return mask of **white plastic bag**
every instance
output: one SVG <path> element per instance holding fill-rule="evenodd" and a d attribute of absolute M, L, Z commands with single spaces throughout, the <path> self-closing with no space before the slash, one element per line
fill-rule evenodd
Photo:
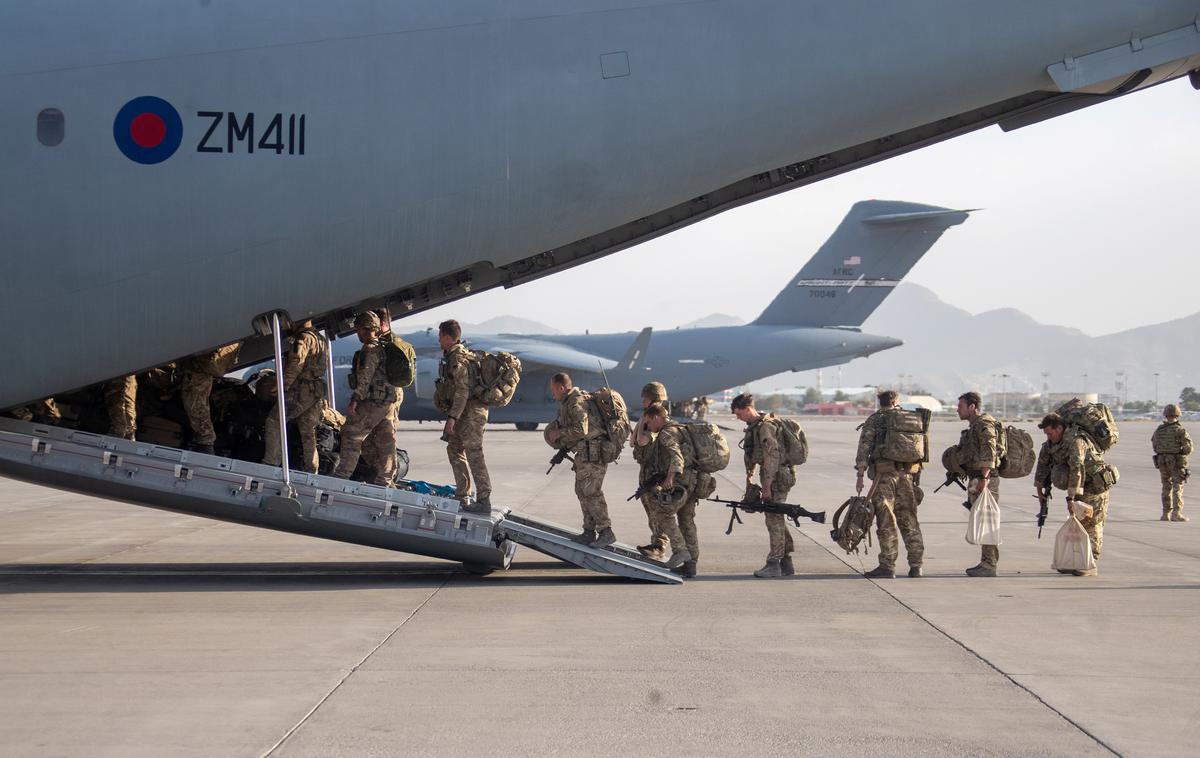
<path fill-rule="evenodd" d="M 998 501 L 986 485 L 981 494 L 977 496 L 971 508 L 967 527 L 966 540 L 969 544 L 978 545 L 1002 545 L 999 532 L 1001 519 Z"/>
<path fill-rule="evenodd" d="M 1086 571 L 1096 567 L 1089 535 L 1076 517 L 1072 515 L 1057 532 L 1055 541 L 1053 562 L 1051 568 L 1060 571 Z"/>

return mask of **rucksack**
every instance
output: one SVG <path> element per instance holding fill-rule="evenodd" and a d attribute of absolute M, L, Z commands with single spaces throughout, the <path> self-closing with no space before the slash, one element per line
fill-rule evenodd
<path fill-rule="evenodd" d="M 469 372 L 471 388 L 470 393 L 474 399 L 488 407 L 502 407 L 507 405 L 512 399 L 520 379 L 521 364 L 518 358 L 510 353 L 502 352 L 491 353 L 484 351 L 473 351 L 474 360 L 469 363 Z"/>
<path fill-rule="evenodd" d="M 1056 412 L 1070 426 L 1074 426 L 1084 431 L 1100 452 L 1106 452 L 1118 443 L 1119 432 L 1114 418 L 1109 408 L 1104 403 L 1085 403 L 1078 398 L 1074 398 L 1058 408 Z"/>
<path fill-rule="evenodd" d="M 1005 428 L 997 421 L 998 433 L 998 448 L 1003 439 L 1000 460 L 997 472 L 1002 478 L 1022 478 L 1029 475 L 1033 470 L 1036 463 L 1037 455 L 1032 437 L 1028 432 L 1011 425 Z"/>
<path fill-rule="evenodd" d="M 874 518 L 874 508 L 867 497 L 855 496 L 850 498 L 837 509 L 833 518 L 833 527 L 830 534 L 832 539 L 848 553 L 858 553 L 858 546 L 865 537 L 870 545 L 870 528 Z"/>
<path fill-rule="evenodd" d="M 385 338 L 381 340 L 384 349 L 385 365 L 385 373 L 388 383 L 397 388 L 404 388 L 410 386 L 414 381 L 417 361 L 414 346 L 392 333 L 389 340 Z"/>
<path fill-rule="evenodd" d="M 928 433 L 931 414 L 927 409 L 909 410 L 897 408 L 884 413 L 884 422 L 875 451 L 875 458 L 905 464 L 928 462 Z"/>
<path fill-rule="evenodd" d="M 630 435 L 631 429 L 625 402 L 618 392 L 608 387 L 603 387 L 587 395 L 589 407 L 589 424 L 592 410 L 598 416 L 604 430 L 601 451 L 604 463 L 613 463 L 618 459 Z"/>
<path fill-rule="evenodd" d="M 729 464 L 730 450 L 726 439 L 718 426 L 714 424 L 705 422 L 692 422 L 681 425 L 686 429 L 691 442 L 694 465 L 699 472 L 706 474 L 713 474 L 726 468 Z"/>
<path fill-rule="evenodd" d="M 783 463 L 796 466 L 802 465 L 807 461 L 808 453 L 808 444 L 805 432 L 798 422 L 791 418 L 778 417 L 781 447 L 783 454 Z"/>

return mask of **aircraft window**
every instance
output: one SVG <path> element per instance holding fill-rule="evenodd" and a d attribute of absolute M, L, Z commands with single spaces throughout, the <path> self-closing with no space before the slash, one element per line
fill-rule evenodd
<path fill-rule="evenodd" d="M 53 108 L 42 109 L 37 118 L 37 138 L 41 144 L 52 147 L 61 144 L 65 135 L 65 121 L 63 113 L 59 109 Z"/>

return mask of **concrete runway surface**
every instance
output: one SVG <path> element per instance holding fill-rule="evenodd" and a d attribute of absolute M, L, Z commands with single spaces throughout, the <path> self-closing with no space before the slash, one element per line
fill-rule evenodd
<path fill-rule="evenodd" d="M 1098 578 L 1062 576 L 1049 569 L 1054 537 L 1066 508 L 1058 491 L 1043 538 L 1037 541 L 1032 479 L 1002 482 L 1003 542 L 998 579 L 966 578 L 979 553 L 963 539 L 966 515 L 959 490 L 929 496 L 919 510 L 926 541 L 926 578 L 868 581 L 858 574 L 876 560 L 846 555 L 829 540 L 828 527 L 807 522 L 796 536 L 797 577 L 755 580 L 768 541 L 759 515 L 725 536 L 727 509 L 702 503 L 700 577 L 679 588 L 633 583 L 575 569 L 522 549 L 511 570 L 480 578 L 462 573 L 457 564 L 214 522 L 0 480 L 0 754 L 7 756 L 88 755 L 113 756 L 535 755 L 1064 755 L 1194 755 L 1200 740 L 1200 512 L 1190 524 L 1160 523 L 1159 483 L 1149 458 L 1152 423 L 1130 423 L 1108 459 L 1119 467 Z M 577 527 L 580 516 L 568 467 L 543 475 L 551 452 L 538 435 L 496 425 L 485 438 L 497 503 Z M 854 422 L 805 419 L 812 451 L 790 500 L 829 513 L 851 493 Z M 643 511 L 625 499 L 634 489 L 636 469 L 629 455 L 611 470 L 605 487 L 619 540 L 636 545 L 647 536 Z M 412 477 L 445 482 L 450 472 L 434 425 L 405 424 L 401 440 L 413 457 Z M 927 493 L 940 481 L 939 451 L 957 439 L 961 422 L 934 423 L 934 463 L 925 478 Z M 737 454 L 717 494 L 739 494 L 743 468 Z M 731 441 L 741 439 L 735 420 L 724 416 Z"/>

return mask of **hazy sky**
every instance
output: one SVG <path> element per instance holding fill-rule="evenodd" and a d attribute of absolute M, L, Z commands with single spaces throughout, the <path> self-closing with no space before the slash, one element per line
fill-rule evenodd
<path fill-rule="evenodd" d="M 474 323 L 502 313 L 537 320 L 565 331 L 615 331 L 676 326 L 718 311 L 752 320 L 832 232 L 854 201 L 873 198 L 913 201 L 959 208 L 983 208 L 964 224 L 949 231 L 912 271 L 907 279 L 930 288 L 944 300 L 975 313 L 1001 307 L 1016 307 L 1042 322 L 1076 327 L 1094 336 L 1173 319 L 1200 311 L 1191 284 L 1200 274 L 1197 246 L 1197 178 L 1200 174 L 1200 95 L 1185 79 L 1007 134 L 993 127 L 730 211 L 666 236 L 566 272 L 508 290 L 490 291 L 413 317 L 411 323 L 431 323 L 450 317 Z M 647 303 L 631 285 L 646 271 L 681 272 L 668 289 Z M 585 306 L 598 282 L 628 282 L 628 295 Z M 750 272 L 733 270 L 749 261 L 755 264 Z"/>

